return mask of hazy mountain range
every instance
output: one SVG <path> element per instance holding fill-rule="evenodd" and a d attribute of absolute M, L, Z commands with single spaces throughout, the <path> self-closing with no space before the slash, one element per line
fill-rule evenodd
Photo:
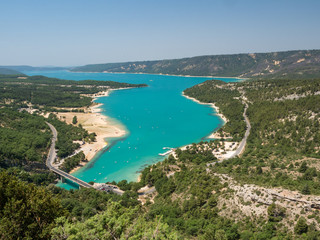
<path fill-rule="evenodd" d="M 19 71 L 37 71 L 60 70 L 68 70 L 76 72 L 89 72 L 138 73 L 161 74 L 181 75 L 202 76 L 242 77 L 243 78 L 320 78 L 320 50 L 297 50 L 295 51 L 289 51 L 265 53 L 234 54 L 226 55 L 212 55 L 178 59 L 167 60 L 145 61 L 114 63 L 93 64 L 75 67 L 35 67 L 23 65 L 21 66 L 0 66 L 2 73 L 6 68 L 9 75 L 8 69 Z"/>
<path fill-rule="evenodd" d="M 79 67 L 71 68 L 71 71 L 80 72 L 115 72 L 138 73 L 168 74 L 177 75 L 210 76 L 237 77 L 257 77 L 280 78 L 311 78 L 320 77 L 320 50 L 298 50 L 296 51 L 277 52 L 267 53 L 237 54 L 227 55 L 219 55 L 201 56 L 188 58 L 167 60 L 129 62 L 119 63 L 92 64 Z"/>

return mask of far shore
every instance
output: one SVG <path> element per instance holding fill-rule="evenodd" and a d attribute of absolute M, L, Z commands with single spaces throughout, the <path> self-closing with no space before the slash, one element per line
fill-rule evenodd
<path fill-rule="evenodd" d="M 80 109 L 84 109 L 84 112 L 58 112 L 57 117 L 62 121 L 66 121 L 66 123 L 71 124 L 74 116 L 78 117 L 77 118 L 77 125 L 79 124 L 90 133 L 94 132 L 96 135 L 96 142 L 86 143 L 82 144 L 80 148 L 76 151 L 83 151 L 86 157 L 86 161 L 81 162 L 77 167 L 73 169 L 70 173 L 72 173 L 78 170 L 92 160 L 98 152 L 105 148 L 108 144 L 105 139 L 107 138 L 120 137 L 124 136 L 126 133 L 126 131 L 122 125 L 112 120 L 107 116 L 104 115 L 100 112 L 102 111 L 101 107 L 103 104 L 95 102 L 99 97 L 108 96 L 110 92 L 117 89 L 110 89 L 110 90 L 102 92 L 98 94 L 92 95 L 93 99 L 93 104 L 88 108 L 78 108 Z"/>
<path fill-rule="evenodd" d="M 236 77 L 232 77 L 216 76 L 210 76 L 186 75 L 178 75 L 172 74 L 156 73 L 152 73 L 134 72 L 110 72 L 106 71 L 100 72 L 91 72 L 73 71 L 68 70 L 66 71 L 77 73 L 105 73 L 122 74 L 139 74 L 156 75 L 170 76 L 187 77 L 191 77 L 208 78 L 224 78 L 244 80 L 249 79 L 249 78 Z"/>

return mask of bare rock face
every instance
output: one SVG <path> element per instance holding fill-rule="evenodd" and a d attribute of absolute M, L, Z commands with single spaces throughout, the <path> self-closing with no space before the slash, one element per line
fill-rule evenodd
<path fill-rule="evenodd" d="M 225 194 L 220 195 L 219 200 L 220 214 L 224 216 L 232 216 L 237 219 L 240 220 L 245 217 L 261 217 L 267 219 L 268 217 L 268 206 L 274 203 L 280 208 L 285 210 L 285 220 L 281 221 L 290 229 L 292 229 L 294 225 L 290 224 L 290 222 L 295 222 L 296 215 L 304 214 L 306 218 L 311 215 L 316 211 L 320 210 L 320 200 L 319 196 L 307 195 L 302 195 L 297 192 L 279 188 L 268 188 L 262 187 L 252 184 L 246 184 L 242 185 L 238 183 L 226 174 L 221 174 L 213 173 L 214 176 L 218 176 L 222 184 L 228 183 L 228 189 L 225 189 Z M 308 224 L 312 224 L 314 220 L 308 219 Z M 223 209 L 223 205 L 229 206 Z M 237 212 L 236 216 L 233 212 Z"/>

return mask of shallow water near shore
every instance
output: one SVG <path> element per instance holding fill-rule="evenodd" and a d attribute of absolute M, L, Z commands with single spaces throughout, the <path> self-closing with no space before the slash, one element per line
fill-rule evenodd
<path fill-rule="evenodd" d="M 199 104 L 182 96 L 182 91 L 192 86 L 212 78 L 171 76 L 163 75 L 139 74 L 88 73 L 74 73 L 66 71 L 29 71 L 25 74 L 32 75 L 41 75 L 63 79 L 78 80 L 92 79 L 97 80 L 107 80 L 131 83 L 145 83 L 150 86 L 143 88 L 138 88 L 114 91 L 107 97 L 100 97 L 95 101 L 103 104 L 102 109 L 102 113 L 112 118 L 108 120 L 122 124 L 127 131 L 127 136 L 120 138 L 106 139 L 108 146 L 104 150 L 97 154 L 93 160 L 84 167 L 72 174 L 73 175 L 87 182 L 92 181 L 98 182 L 115 181 L 119 181 L 125 179 L 129 181 L 136 181 L 140 171 L 146 166 L 155 163 L 166 158 L 158 155 L 167 151 L 164 147 L 169 147 L 174 148 L 203 140 L 208 135 L 223 124 L 223 121 L 218 117 L 210 106 Z M 67 189 L 74 188 L 76 186 L 67 182 L 58 185 Z M 240 79 L 232 78 L 214 78 L 229 82 L 237 81 Z"/>

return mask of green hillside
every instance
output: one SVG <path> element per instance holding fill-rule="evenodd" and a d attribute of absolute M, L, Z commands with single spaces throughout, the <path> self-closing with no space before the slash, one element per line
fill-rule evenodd
<path fill-rule="evenodd" d="M 249 105 L 247 113 L 252 127 L 245 150 L 241 158 L 234 158 L 219 165 L 219 171 L 230 175 L 245 183 L 253 183 L 271 187 L 283 187 L 303 192 L 306 187 L 310 193 L 320 195 L 320 174 L 318 162 L 320 158 L 320 127 L 319 123 L 320 115 L 319 103 L 320 99 L 320 80 L 279 80 L 257 80 L 223 84 L 219 81 L 208 81 L 188 89 L 184 93 L 201 101 L 210 103 L 214 102 L 229 120 L 219 131 L 230 134 L 234 140 L 239 142 L 239 138 L 234 138 L 243 135 L 245 125 L 241 114 L 243 105 L 241 101 L 245 98 Z M 218 98 L 223 90 L 225 96 L 222 101 Z M 242 97 L 237 99 L 233 96 L 241 93 Z M 306 165 L 305 170 L 301 170 L 301 163 Z"/>
<path fill-rule="evenodd" d="M 20 76 L 24 75 L 24 74 L 16 70 L 11 69 L 7 68 L 0 67 L 0 75 L 22 75 Z"/>
<path fill-rule="evenodd" d="M 91 105 L 93 98 L 87 95 L 98 93 L 113 88 L 145 87 L 147 84 L 132 84 L 109 81 L 83 80 L 84 81 L 63 80 L 54 78 L 50 78 L 42 76 L 28 76 L 20 77 L 8 75 L 0 76 L 0 106 L 4 105 L 8 107 L 8 105 L 16 107 L 21 105 L 25 106 L 27 102 L 38 108 L 40 107 L 45 109 L 49 107 L 82 107 Z"/>
<path fill-rule="evenodd" d="M 175 75 L 211 76 L 236 77 L 248 78 L 255 77 L 282 78 L 309 78 L 320 77 L 320 50 L 299 50 L 297 51 L 276 52 L 268 53 L 238 54 L 226 55 L 219 55 L 203 56 L 188 58 L 168 60 L 131 62 L 117 63 L 95 64 L 72 68 L 71 71 L 80 72 L 115 72 L 138 73 L 170 74 Z"/>

